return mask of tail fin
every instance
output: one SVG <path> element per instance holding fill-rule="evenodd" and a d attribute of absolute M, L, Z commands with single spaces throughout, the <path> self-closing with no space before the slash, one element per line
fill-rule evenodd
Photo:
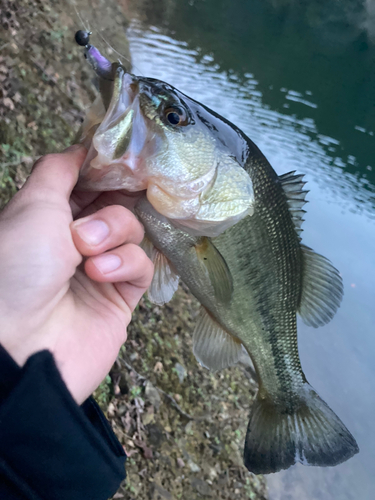
<path fill-rule="evenodd" d="M 266 474 L 289 468 L 293 464 L 300 462 L 305 465 L 326 466 L 334 466 L 347 460 L 359 451 L 356 441 L 341 421 L 322 399 L 317 394 L 308 383 L 304 384 L 300 407 L 294 412 L 281 411 L 279 407 L 266 400 L 256 399 L 253 406 L 247 430 L 244 453 L 244 463 L 248 470 L 256 474 Z"/>

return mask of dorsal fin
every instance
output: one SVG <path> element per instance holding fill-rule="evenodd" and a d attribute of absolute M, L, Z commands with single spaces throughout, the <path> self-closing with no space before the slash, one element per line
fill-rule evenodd
<path fill-rule="evenodd" d="M 157 249 L 155 247 L 151 241 L 145 236 L 140 246 L 141 246 L 154 265 L 154 275 L 147 293 L 150 302 L 158 305 L 162 305 L 170 301 L 178 287 L 179 277 L 175 272 L 173 267 L 167 258 Z"/>
<path fill-rule="evenodd" d="M 329 322 L 333 317 L 340 305 L 343 295 L 343 284 L 342 279 L 338 271 L 333 266 L 328 259 L 314 252 L 311 248 L 301 245 L 303 260 L 303 284 L 301 298 L 298 312 L 302 318 L 305 324 L 315 327 L 321 326 Z"/>
<path fill-rule="evenodd" d="M 307 202 L 305 198 L 308 191 L 303 189 L 306 183 L 302 180 L 305 175 L 295 175 L 295 171 L 293 171 L 279 176 L 280 181 L 287 197 L 287 201 L 293 220 L 297 234 L 300 236 L 302 229 L 301 227 L 304 220 L 303 217 L 306 212 L 302 208 Z"/>

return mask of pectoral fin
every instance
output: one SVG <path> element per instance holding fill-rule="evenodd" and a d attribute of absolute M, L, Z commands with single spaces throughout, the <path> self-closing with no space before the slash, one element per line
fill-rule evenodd
<path fill-rule="evenodd" d="M 224 259 L 220 253 L 209 239 L 203 236 L 195 246 L 198 259 L 201 264 L 203 272 L 207 273 L 213 287 L 216 299 L 223 303 L 227 303 L 231 300 L 233 289 L 232 277 L 229 269 Z"/>
<path fill-rule="evenodd" d="M 154 246 L 146 236 L 142 242 L 141 246 L 145 252 L 152 261 L 154 265 L 154 274 L 153 279 L 147 293 L 148 293 L 148 297 L 151 302 L 158 305 L 163 305 L 171 300 L 178 287 L 179 277 L 175 272 L 169 260 L 157 249 Z"/>
<path fill-rule="evenodd" d="M 193 352 L 199 362 L 205 367 L 214 371 L 229 367 L 238 362 L 242 352 L 242 343 L 237 339 L 222 329 L 222 328 L 209 314 L 203 306 L 200 311 L 200 315 L 194 332 L 193 339 Z"/>
<path fill-rule="evenodd" d="M 311 249 L 301 244 L 302 249 L 304 269 L 303 270 L 303 285 L 301 299 L 298 312 L 305 323 L 310 326 L 317 327 L 321 326 L 329 322 L 333 317 L 340 305 L 343 295 L 343 286 L 342 279 L 337 269 L 335 269 L 328 259 L 316 253 Z"/>

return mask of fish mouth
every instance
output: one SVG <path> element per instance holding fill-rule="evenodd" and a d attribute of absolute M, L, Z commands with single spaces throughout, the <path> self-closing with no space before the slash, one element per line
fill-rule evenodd
<path fill-rule="evenodd" d="M 192 234 L 208 236 L 217 236 L 246 216 L 252 214 L 254 198 L 252 182 L 248 174 L 230 153 L 222 148 L 204 121 L 199 119 L 190 121 L 185 117 L 183 121 L 175 123 L 168 118 L 169 114 L 189 115 L 190 108 L 179 95 L 178 91 L 164 82 L 150 78 L 138 77 L 129 73 L 118 63 L 111 64 L 92 46 L 86 46 L 87 57 L 99 77 L 100 94 L 88 112 L 83 126 L 81 141 L 89 151 L 80 172 L 77 189 L 93 191 L 125 191 L 132 193 L 144 192 L 155 210 Z"/>
<path fill-rule="evenodd" d="M 140 153 L 144 148 L 148 138 L 148 132 L 144 117 L 139 104 L 139 81 L 137 77 L 129 73 L 120 65 L 116 63 L 112 65 L 112 79 L 107 76 L 100 81 L 100 95 L 94 103 L 83 124 L 81 141 L 89 151 L 81 169 L 77 187 L 82 190 L 99 190 L 103 191 L 119 189 L 125 189 L 130 192 L 144 190 L 147 186 L 145 176 L 141 171 Z"/>

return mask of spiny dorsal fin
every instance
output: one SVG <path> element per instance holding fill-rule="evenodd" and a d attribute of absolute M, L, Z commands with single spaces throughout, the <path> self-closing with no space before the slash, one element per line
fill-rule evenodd
<path fill-rule="evenodd" d="M 307 202 L 305 198 L 308 191 L 303 189 L 306 183 L 302 180 L 305 175 L 295 175 L 295 171 L 293 171 L 279 176 L 282 186 L 287 197 L 287 201 L 290 209 L 297 234 L 300 235 L 302 231 L 301 227 L 304 220 L 303 217 L 306 212 L 302 208 Z"/>
<path fill-rule="evenodd" d="M 303 260 L 303 282 L 302 293 L 298 312 L 305 323 L 310 326 L 317 327 L 321 326 L 329 322 L 333 317 L 340 305 L 343 295 L 343 284 L 342 279 L 337 269 L 333 267 L 329 260 L 315 252 L 305 245 L 301 245 Z"/>
<path fill-rule="evenodd" d="M 215 371 L 223 369 L 237 363 L 242 353 L 242 343 L 224 330 L 209 314 L 204 307 L 201 307 L 200 313 L 193 336 L 193 352 L 200 364 L 209 369 Z"/>
<path fill-rule="evenodd" d="M 202 266 L 202 270 L 207 273 L 214 290 L 215 296 L 220 302 L 225 303 L 229 302 L 231 300 L 233 289 L 233 283 L 230 271 L 223 257 L 208 237 L 202 237 L 195 246 L 198 259 Z"/>
<path fill-rule="evenodd" d="M 179 277 L 175 272 L 169 261 L 159 250 L 155 248 L 151 241 L 145 236 L 140 246 L 141 246 L 154 265 L 154 275 L 150 286 L 147 292 L 150 302 L 159 305 L 163 305 L 171 300 L 178 287 Z"/>

